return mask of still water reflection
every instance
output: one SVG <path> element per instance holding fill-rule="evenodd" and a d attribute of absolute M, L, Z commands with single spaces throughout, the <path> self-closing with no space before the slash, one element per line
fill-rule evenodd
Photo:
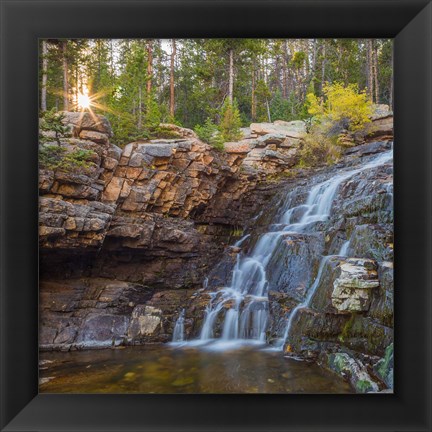
<path fill-rule="evenodd" d="M 168 346 L 148 346 L 109 350 L 40 353 L 40 391 L 46 393 L 352 393 L 352 389 L 344 380 L 312 363 L 301 362 L 283 357 L 280 352 L 263 351 L 249 347 L 228 351 L 208 351 L 196 348 L 176 348 Z"/>

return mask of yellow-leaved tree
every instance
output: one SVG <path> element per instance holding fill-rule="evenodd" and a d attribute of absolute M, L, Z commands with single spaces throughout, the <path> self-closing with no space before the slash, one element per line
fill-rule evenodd
<path fill-rule="evenodd" d="M 307 95 L 308 112 L 320 123 L 326 123 L 330 128 L 338 123 L 342 123 L 349 131 L 353 132 L 364 128 L 370 121 L 373 110 L 372 104 L 365 91 L 359 91 L 358 86 L 354 84 L 343 85 L 342 83 L 325 83 L 323 90 L 324 98 L 317 98 L 312 92 Z"/>
<path fill-rule="evenodd" d="M 343 152 L 343 147 L 354 145 L 353 134 L 358 131 L 365 130 L 371 122 L 371 117 L 374 107 L 364 91 L 359 91 L 358 86 L 354 84 L 326 83 L 323 88 L 323 97 L 319 98 L 312 93 L 307 94 L 306 105 L 308 113 L 313 117 L 312 125 L 303 138 L 303 145 L 301 151 L 301 163 L 305 166 L 313 166 L 325 163 L 330 164 L 336 162 L 341 156 Z"/>

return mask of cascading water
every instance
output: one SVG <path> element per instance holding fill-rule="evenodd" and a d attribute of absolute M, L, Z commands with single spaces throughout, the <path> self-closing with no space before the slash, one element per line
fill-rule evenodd
<path fill-rule="evenodd" d="M 345 241 L 341 247 L 341 248 L 338 254 L 339 256 L 343 256 L 343 257 L 347 256 L 349 247 L 350 245 L 350 240 L 346 240 L 348 241 Z"/>
<path fill-rule="evenodd" d="M 182 310 L 177 320 L 174 328 L 172 342 L 177 343 L 183 342 L 184 340 L 184 325 L 185 309 L 182 309 Z"/>
<path fill-rule="evenodd" d="M 374 157 L 367 163 L 358 168 L 343 172 L 330 179 L 315 185 L 310 191 L 305 202 L 295 206 L 291 201 L 291 195 L 288 196 L 282 214 L 278 216 L 277 227 L 278 231 L 271 231 L 261 235 L 253 249 L 248 255 L 238 254 L 230 285 L 210 294 L 211 299 L 206 309 L 205 317 L 198 342 L 205 344 L 212 342 L 216 339 L 225 343 L 229 341 L 239 345 L 246 342 L 252 342 L 266 344 L 266 333 L 269 320 L 268 283 L 266 269 L 283 236 L 289 233 L 312 233 L 316 225 L 329 219 L 334 199 L 340 185 L 357 174 L 384 164 L 392 159 L 393 154 L 392 150 Z M 275 346 L 282 349 L 288 338 L 292 322 L 298 310 L 308 306 L 319 284 L 328 256 L 324 256 L 321 260 L 317 274 L 314 281 L 308 290 L 304 301 L 299 303 L 291 312 L 286 321 L 284 333 Z M 220 335 L 216 336 L 216 327 L 220 317 L 224 319 Z M 339 254 L 344 255 L 348 252 L 349 243 L 347 240 L 342 246 Z M 237 242 L 235 246 L 240 246 L 249 236 L 249 234 Z"/>

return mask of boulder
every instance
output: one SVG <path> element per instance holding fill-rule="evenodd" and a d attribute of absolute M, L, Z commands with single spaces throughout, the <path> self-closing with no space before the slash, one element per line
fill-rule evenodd
<path fill-rule="evenodd" d="M 79 135 L 82 130 L 94 131 L 99 132 L 105 134 L 109 137 L 113 136 L 112 135 L 112 129 L 110 124 L 107 118 L 103 116 L 88 112 L 63 112 L 64 117 L 63 122 L 66 125 L 72 125 L 74 128 L 74 135 Z"/>
<path fill-rule="evenodd" d="M 197 139 L 198 137 L 194 131 L 190 129 L 181 127 L 173 124 L 163 123 L 162 122 L 159 126 L 160 128 L 178 135 L 178 137 L 185 138 L 192 138 Z"/>
<path fill-rule="evenodd" d="M 80 130 L 82 131 L 78 134 L 81 139 L 88 140 L 95 142 L 95 143 L 107 145 L 109 142 L 109 137 L 107 133 L 105 133 L 89 130 Z"/>
<path fill-rule="evenodd" d="M 82 327 L 79 329 L 76 341 L 77 346 L 89 348 L 96 347 L 102 347 L 113 346 L 121 344 L 126 336 L 129 322 L 129 318 L 125 316 L 108 314 L 103 313 L 101 314 L 95 313 L 87 317 Z"/>
<path fill-rule="evenodd" d="M 384 141 L 393 139 L 393 115 L 387 115 L 389 116 L 379 117 L 372 121 L 372 125 L 370 127 L 370 132 L 366 135 L 365 139 L 369 141 L 372 140 L 380 140 Z"/>
<path fill-rule="evenodd" d="M 306 127 L 304 121 L 297 121 L 287 122 L 278 120 L 273 123 L 252 123 L 250 126 L 251 131 L 256 134 L 260 136 L 270 134 L 280 134 L 286 137 L 290 137 L 300 139 L 306 131 Z"/>
<path fill-rule="evenodd" d="M 224 151 L 230 154 L 232 153 L 235 154 L 246 154 L 250 152 L 255 144 L 257 143 L 257 140 L 249 140 L 245 139 L 237 142 L 228 142 L 224 143 Z"/>
<path fill-rule="evenodd" d="M 389 389 L 393 389 L 394 385 L 394 379 L 393 381 L 394 371 L 394 348 L 392 342 L 386 349 L 384 357 L 377 362 L 374 366 L 374 370 L 377 375 L 386 385 Z"/>
<path fill-rule="evenodd" d="M 146 336 L 153 336 L 158 329 L 160 330 L 161 321 L 161 317 L 162 311 L 152 306 L 141 305 L 137 305 L 132 312 L 130 325 L 127 332 L 129 339 L 135 340 L 141 337 Z"/>
<path fill-rule="evenodd" d="M 325 358 L 324 363 L 328 368 L 348 379 L 358 393 L 374 393 L 379 391 L 379 388 L 377 384 L 371 377 L 368 372 L 366 367 L 360 362 L 347 353 L 340 352 L 322 356 Z"/>
<path fill-rule="evenodd" d="M 371 290 L 380 286 L 376 269 L 376 263 L 372 260 L 364 259 L 349 258 L 342 262 L 340 266 L 341 270 L 340 275 L 333 283 L 333 291 L 331 297 L 333 306 L 340 312 L 357 311 L 366 311 L 369 309 L 371 297 Z"/>
<path fill-rule="evenodd" d="M 389 105 L 385 104 L 374 104 L 373 109 L 373 113 L 371 118 L 373 122 L 374 121 L 378 119 L 387 117 L 392 116 L 393 116 L 393 113 Z"/>

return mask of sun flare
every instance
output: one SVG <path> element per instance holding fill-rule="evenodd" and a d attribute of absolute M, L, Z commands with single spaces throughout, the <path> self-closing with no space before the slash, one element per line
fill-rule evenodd
<path fill-rule="evenodd" d="M 86 94 L 79 94 L 78 97 L 78 104 L 79 108 L 84 109 L 89 109 L 91 104 L 91 101 L 90 97 Z"/>

